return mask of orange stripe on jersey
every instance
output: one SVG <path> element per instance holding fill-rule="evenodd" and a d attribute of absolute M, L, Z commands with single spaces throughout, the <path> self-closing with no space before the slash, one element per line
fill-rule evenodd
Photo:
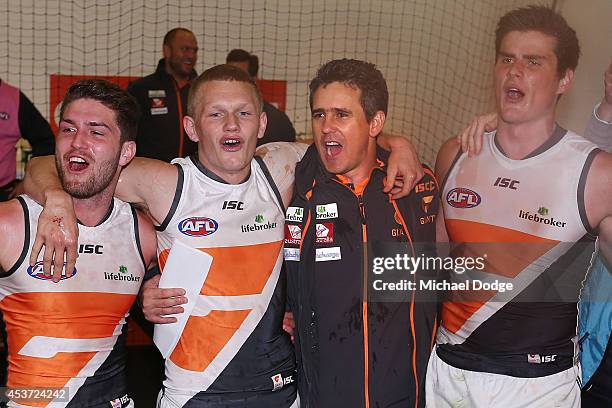
<path fill-rule="evenodd" d="M 202 296 L 236 297 L 261 294 L 272 273 L 282 247 L 283 241 L 247 246 L 199 249 L 213 256 L 212 266 L 200 292 Z M 194 315 L 190 316 L 177 346 L 169 358 L 182 369 L 200 372 L 204 371 L 240 328 L 252 309 L 246 307 L 242 310 L 213 310 L 205 316 Z"/>
<path fill-rule="evenodd" d="M 488 273 L 514 279 L 531 264 L 558 244 L 558 241 L 548 239 L 502 227 L 477 222 L 453 219 L 446 219 L 446 225 L 451 241 L 458 243 L 466 242 L 452 252 L 454 257 L 484 258 L 484 271 Z M 465 323 L 476 312 L 495 295 L 496 291 L 479 290 L 473 291 L 450 292 L 447 302 L 443 302 L 441 314 L 444 327 L 455 334 Z"/>
<path fill-rule="evenodd" d="M 212 248 L 200 249 L 213 257 L 213 261 L 201 294 L 211 296 L 235 296 L 261 293 L 272 272 L 275 263 L 282 248 L 283 242 L 278 241 L 269 243 L 228 248 Z"/>
<path fill-rule="evenodd" d="M 120 320 L 125 316 L 135 299 L 135 295 L 85 292 L 31 292 L 13 294 L 6 297 L 0 302 L 7 328 L 9 351 L 9 368 L 8 387 L 63 387 L 72 377 L 76 377 L 100 348 L 93 342 L 97 339 L 111 338 Z M 80 341 L 81 351 L 76 352 L 64 347 L 64 343 L 72 341 Z"/>
<path fill-rule="evenodd" d="M 464 242 L 493 243 L 497 242 L 516 243 L 525 242 L 548 243 L 555 244 L 559 242 L 545 238 L 507 228 L 497 226 L 478 222 L 455 219 L 446 219 L 445 221 L 450 240 L 457 243 Z"/>
<path fill-rule="evenodd" d="M 203 372 L 234 335 L 248 315 L 250 310 L 244 311 L 212 311 L 208 316 L 191 316 L 188 321 L 179 342 L 170 357 L 175 364 L 184 369 L 199 372 Z"/>

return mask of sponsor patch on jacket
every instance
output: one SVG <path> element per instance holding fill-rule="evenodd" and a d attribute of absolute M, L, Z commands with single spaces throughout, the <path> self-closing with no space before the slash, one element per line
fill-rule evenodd
<path fill-rule="evenodd" d="M 328 219 L 337 218 L 338 214 L 337 203 L 329 203 L 331 204 L 316 205 L 316 219 Z"/>
<path fill-rule="evenodd" d="M 273 391 L 276 391 L 280 389 L 285 385 L 287 385 L 293 383 L 294 381 L 291 375 L 283 378 L 281 373 L 280 375 L 280 373 L 271 377 L 271 378 L 273 382 Z"/>
<path fill-rule="evenodd" d="M 321 244 L 329 244 L 334 242 L 334 224 L 330 222 L 324 223 L 316 223 L 316 243 Z"/>
<path fill-rule="evenodd" d="M 165 97 L 150 97 L 151 108 L 150 109 L 151 115 L 155 115 L 166 114 L 168 113 L 168 109 L 166 105 L 166 101 Z"/>
<path fill-rule="evenodd" d="M 165 90 L 161 89 L 162 90 L 148 90 L 148 97 L 151 98 L 162 98 L 166 97 L 166 93 Z"/>
<path fill-rule="evenodd" d="M 284 248 L 284 257 L 285 261 L 299 261 L 300 259 L 300 249 L 298 248 Z"/>
<path fill-rule="evenodd" d="M 288 207 L 286 211 L 286 221 L 302 222 L 303 221 L 303 217 L 304 209 L 300 207 Z"/>
<path fill-rule="evenodd" d="M 476 192 L 472 190 L 465 188 L 458 187 L 460 188 L 455 188 L 449 191 L 446 197 L 448 204 L 456 208 L 472 208 L 477 206 L 481 203 L 481 199 L 480 195 Z"/>
<path fill-rule="evenodd" d="M 330 261 L 341 260 L 341 252 L 340 247 L 332 247 L 328 248 L 316 248 L 315 261 L 317 262 Z"/>
<path fill-rule="evenodd" d="M 300 245 L 301 240 L 302 236 L 302 231 L 300 226 L 291 224 L 285 224 L 285 238 L 284 243 L 287 245 Z"/>

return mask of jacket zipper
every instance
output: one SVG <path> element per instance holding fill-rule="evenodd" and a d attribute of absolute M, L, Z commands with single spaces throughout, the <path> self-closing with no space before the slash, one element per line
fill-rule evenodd
<path fill-rule="evenodd" d="M 363 277 L 362 308 L 363 330 L 364 354 L 364 394 L 365 408 L 370 408 L 369 393 L 369 351 L 368 320 L 368 261 L 367 238 L 367 230 L 365 212 L 365 206 L 363 200 L 363 193 L 367 185 L 364 188 L 361 194 L 356 194 L 352 188 L 336 180 L 334 180 L 345 187 L 357 198 L 362 226 L 362 248 L 363 264 L 362 269 Z"/>
<path fill-rule="evenodd" d="M 364 352 L 364 389 L 365 407 L 369 408 L 370 404 L 369 399 L 369 360 L 368 311 L 368 261 L 367 238 L 367 230 L 365 214 L 365 209 L 363 199 L 363 191 L 361 195 L 357 195 L 362 224 L 362 235 L 363 257 L 363 299 L 362 306 L 363 328 Z"/>

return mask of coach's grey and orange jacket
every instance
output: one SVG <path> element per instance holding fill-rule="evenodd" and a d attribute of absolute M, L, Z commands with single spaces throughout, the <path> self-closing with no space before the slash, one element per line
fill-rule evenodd
<path fill-rule="evenodd" d="M 387 152 L 378 149 L 378 165 L 362 185 L 354 186 L 325 170 L 315 149 L 312 145 L 296 168 L 296 193 L 286 215 L 285 252 L 289 290 L 289 302 L 296 320 L 296 347 L 299 391 L 303 406 L 310 408 L 343 407 L 359 408 L 419 407 L 424 405 L 424 376 L 435 333 L 437 304 L 433 298 L 417 300 L 420 294 L 412 290 L 377 290 L 385 282 L 417 281 L 431 277 L 425 272 L 410 273 L 387 270 L 374 272 L 373 263 L 380 266 L 375 259 L 394 258 L 396 254 L 427 255 L 432 248 L 435 237 L 435 219 L 439 207 L 437 185 L 430 169 L 409 196 L 395 201 L 383 192 Z"/>

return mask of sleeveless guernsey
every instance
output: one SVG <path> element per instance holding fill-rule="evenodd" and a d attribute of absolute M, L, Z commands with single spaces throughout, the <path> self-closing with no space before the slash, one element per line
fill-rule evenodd
<path fill-rule="evenodd" d="M 483 275 L 470 275 L 469 280 L 481 276 L 513 284 L 513 289 L 503 292 L 488 290 L 451 292 L 442 306 L 442 325 L 438 334 L 439 352 L 466 352 L 497 358 L 519 356 L 518 361 L 538 364 L 555 361 L 556 356 L 574 357 L 573 339 L 576 333 L 576 303 L 581 282 L 586 272 L 593 248 L 593 233 L 587 221 L 584 204 L 584 188 L 589 167 L 597 151 L 595 146 L 581 137 L 558 127 L 547 144 L 523 160 L 513 160 L 506 157 L 495 143 L 495 134 L 486 134 L 482 154 L 471 159 L 465 154 L 458 155 L 449 172 L 442 191 L 446 226 L 451 243 L 461 243 L 459 255 L 485 258 Z M 457 283 L 468 280 L 465 275 L 451 273 L 450 279 Z"/>
<path fill-rule="evenodd" d="M 24 249 L 18 261 L 0 280 L 0 305 L 7 328 L 9 361 L 8 376 L 8 387 L 17 389 L 48 388 L 64 388 L 54 401 L 9 403 L 9 406 L 84 407 L 120 406 L 126 401 L 127 385 L 125 369 L 125 352 L 126 318 L 140 288 L 145 267 L 140 248 L 136 214 L 130 205 L 115 199 L 108 215 L 99 226 L 91 227 L 79 225 L 79 254 L 73 275 L 69 278 L 64 275 L 58 283 L 54 283 L 42 273 L 42 253 L 38 263 L 31 267 L 27 264 L 42 207 L 26 196 L 20 196 L 19 200 L 24 210 L 26 230 Z"/>
<path fill-rule="evenodd" d="M 175 349 L 166 361 L 165 397 L 170 399 L 178 406 L 198 406 L 196 402 L 205 403 L 209 406 L 236 406 L 242 398 L 249 398 L 253 394 L 270 394 L 264 402 L 254 401 L 247 406 L 289 406 L 295 400 L 294 357 L 290 341 L 282 330 L 282 320 L 285 308 L 285 277 L 281 273 L 284 232 L 284 212 L 280 196 L 263 162 L 257 158 L 252 161 L 249 179 L 240 184 L 234 185 L 215 180 L 195 157 L 173 160 L 178 167 L 179 178 L 173 205 L 165 220 L 158 228 L 158 245 L 159 261 L 162 271 L 173 241 L 178 240 L 213 256 L 213 263 L 200 292 L 200 296 Z"/>

